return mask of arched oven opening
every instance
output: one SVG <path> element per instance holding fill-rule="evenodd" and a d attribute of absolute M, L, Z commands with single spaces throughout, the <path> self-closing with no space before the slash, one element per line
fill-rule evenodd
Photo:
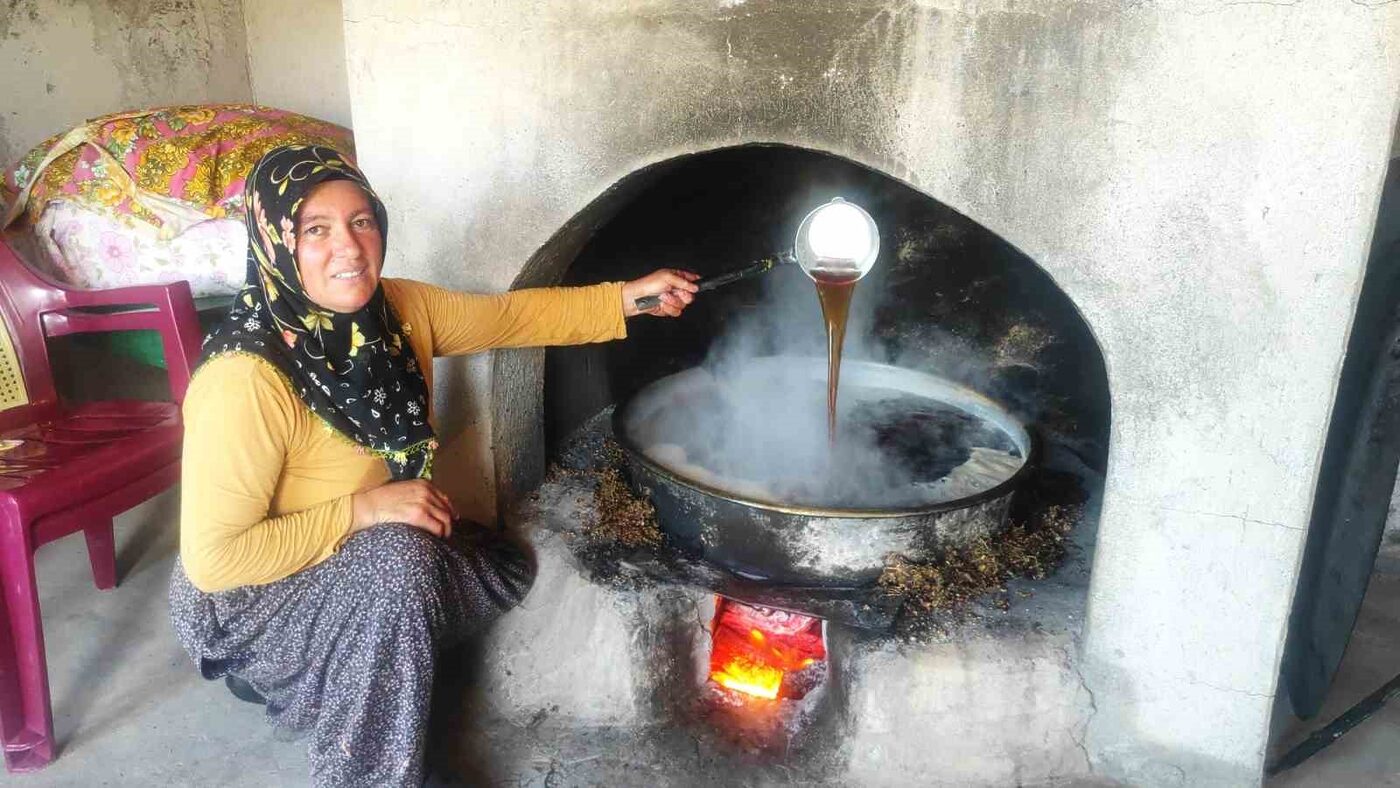
<path fill-rule="evenodd" d="M 872 361 L 932 374 L 991 398 L 1038 438 L 1043 459 L 1025 481 L 1028 492 L 1053 484 L 1063 465 L 1078 465 L 1102 475 L 1107 449 L 1109 404 L 1103 359 L 1087 326 L 1069 298 L 1038 265 L 994 233 L 935 200 L 879 172 L 824 153 L 785 146 L 751 144 L 664 162 L 644 175 L 651 182 L 596 230 L 559 278 L 563 285 L 629 279 L 659 266 L 675 266 L 711 277 L 789 248 L 800 220 L 816 205 L 838 196 L 865 206 L 880 227 L 882 248 L 876 266 L 855 290 L 844 358 L 850 363 Z M 826 353 L 822 314 L 813 285 L 791 265 L 703 294 L 680 320 L 632 318 L 626 342 L 550 349 L 545 356 L 543 399 L 545 453 L 556 458 L 571 435 L 609 406 L 629 400 L 651 382 L 698 366 L 724 364 L 738 358 L 792 355 L 818 359 Z M 795 399 L 773 399 L 773 417 L 793 407 Z M 698 426 L 720 430 L 724 423 L 714 420 Z"/>

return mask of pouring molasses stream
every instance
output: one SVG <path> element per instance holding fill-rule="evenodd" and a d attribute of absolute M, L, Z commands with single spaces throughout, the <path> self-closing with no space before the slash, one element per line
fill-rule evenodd
<path fill-rule="evenodd" d="M 833 447 L 836 439 L 836 410 L 842 354 L 850 305 L 856 283 L 872 269 L 879 252 L 878 229 L 869 214 L 858 206 L 839 197 L 812 210 L 799 225 L 793 251 L 767 257 L 737 270 L 698 280 L 698 293 L 763 274 L 780 264 L 795 263 L 814 281 L 823 314 L 828 343 L 828 440 Z M 660 296 L 648 296 L 634 301 L 638 311 L 646 311 L 660 305 Z"/>
<path fill-rule="evenodd" d="M 858 206 L 838 197 L 810 212 L 799 227 L 795 244 L 795 256 L 799 265 L 815 283 L 824 318 L 828 343 L 828 441 L 833 448 L 836 440 L 836 410 L 842 354 L 850 305 L 857 282 L 872 269 L 879 252 L 878 229 L 869 214 Z"/>

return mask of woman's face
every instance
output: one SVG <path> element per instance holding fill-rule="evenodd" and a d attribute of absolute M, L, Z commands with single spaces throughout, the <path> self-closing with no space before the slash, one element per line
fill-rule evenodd
<path fill-rule="evenodd" d="M 383 237 L 367 195 L 359 186 L 349 180 L 333 180 L 318 185 L 309 192 L 302 205 L 296 221 L 294 252 L 303 286 L 308 297 L 321 308 L 340 313 L 352 313 L 367 304 L 377 288 L 383 260 Z"/>

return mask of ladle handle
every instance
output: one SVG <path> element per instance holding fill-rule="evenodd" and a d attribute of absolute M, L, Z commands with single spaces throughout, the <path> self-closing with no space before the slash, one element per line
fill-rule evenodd
<path fill-rule="evenodd" d="M 765 273 L 780 264 L 794 262 L 792 255 L 785 253 L 764 258 L 750 265 L 726 273 L 704 278 L 697 281 L 697 292 L 704 292 L 722 286 Z M 655 308 L 661 304 L 661 297 L 657 295 L 640 297 L 633 302 L 639 312 L 645 312 Z"/>

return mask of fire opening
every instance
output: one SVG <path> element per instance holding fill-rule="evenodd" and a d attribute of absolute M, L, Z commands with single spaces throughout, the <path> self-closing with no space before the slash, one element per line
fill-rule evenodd
<path fill-rule="evenodd" d="M 717 600 L 710 664 L 710 680 L 720 686 L 739 693 L 769 700 L 802 698 L 825 678 L 827 670 L 824 620 L 818 618 L 767 607 L 747 605 L 719 596 Z"/>

